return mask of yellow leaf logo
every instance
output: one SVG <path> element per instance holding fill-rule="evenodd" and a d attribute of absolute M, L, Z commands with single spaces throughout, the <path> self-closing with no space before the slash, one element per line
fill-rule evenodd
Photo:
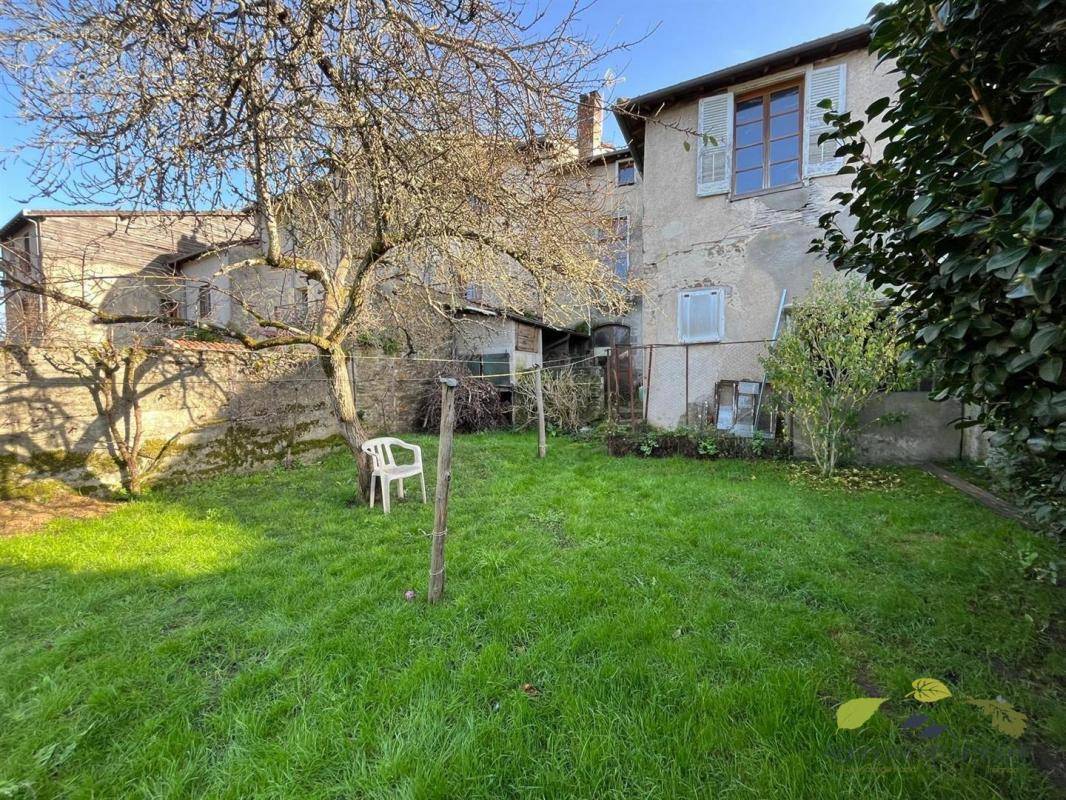
<path fill-rule="evenodd" d="M 988 716 L 993 727 L 1000 732 L 1013 738 L 1020 738 L 1026 727 L 1027 715 L 1016 710 L 1006 701 L 995 699 L 978 700 L 972 699 L 966 702 L 979 708 Z"/>
<path fill-rule="evenodd" d="M 913 691 L 905 695 L 924 703 L 933 703 L 952 696 L 950 690 L 939 680 L 932 678 L 919 678 L 912 682 Z"/>
<path fill-rule="evenodd" d="M 836 714 L 838 729 L 846 729 L 850 730 L 859 728 L 871 717 L 888 698 L 856 698 L 843 703 L 837 710 Z"/>

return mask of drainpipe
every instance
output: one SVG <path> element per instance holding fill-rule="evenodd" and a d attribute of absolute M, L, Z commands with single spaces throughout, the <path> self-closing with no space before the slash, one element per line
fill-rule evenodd
<path fill-rule="evenodd" d="M 34 233 L 36 245 L 37 275 L 43 287 L 45 280 L 43 265 L 43 249 L 39 221 L 33 217 L 26 214 L 26 210 L 22 210 L 22 216 L 26 218 L 34 228 Z M 43 336 L 48 310 L 47 303 L 47 298 L 43 295 L 38 295 L 39 299 L 41 312 L 37 323 L 42 327 L 40 332 Z M 31 259 L 31 273 L 33 268 L 32 257 Z"/>

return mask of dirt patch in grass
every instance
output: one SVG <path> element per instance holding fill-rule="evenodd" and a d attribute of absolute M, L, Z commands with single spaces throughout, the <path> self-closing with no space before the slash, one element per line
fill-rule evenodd
<path fill-rule="evenodd" d="M 36 532 L 54 519 L 61 518 L 79 519 L 99 517 L 113 510 L 119 503 L 73 494 L 51 497 L 47 503 L 23 499 L 0 500 L 0 537 L 5 537 Z"/>

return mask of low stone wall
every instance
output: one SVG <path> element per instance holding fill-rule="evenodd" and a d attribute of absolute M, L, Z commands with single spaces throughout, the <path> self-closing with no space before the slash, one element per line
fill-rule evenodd
<path fill-rule="evenodd" d="M 875 397 L 863 411 L 860 417 L 861 430 L 855 438 L 853 460 L 865 464 L 912 464 L 925 462 L 953 460 L 968 455 L 959 448 L 965 433 L 952 424 L 961 416 L 962 405 L 957 401 L 936 402 L 929 400 L 927 392 L 895 392 Z M 810 449 L 797 424 L 793 431 L 795 454 L 802 458 L 810 457 Z M 883 418 L 890 421 L 877 422 Z"/>
<path fill-rule="evenodd" d="M 191 343 L 152 350 L 136 375 L 142 401 L 145 456 L 163 455 L 152 480 L 177 481 L 223 472 L 239 472 L 309 458 L 341 442 L 328 399 L 325 378 L 312 352 L 275 351 L 260 355 L 214 343 Z M 73 353 L 42 348 L 0 347 L 0 499 L 33 482 L 52 478 L 80 490 L 104 490 L 120 485 L 120 474 L 108 428 L 85 378 L 71 372 Z M 427 381 L 432 380 L 440 365 L 427 361 L 360 353 L 354 360 L 357 406 L 370 433 L 400 432 L 414 428 Z"/>

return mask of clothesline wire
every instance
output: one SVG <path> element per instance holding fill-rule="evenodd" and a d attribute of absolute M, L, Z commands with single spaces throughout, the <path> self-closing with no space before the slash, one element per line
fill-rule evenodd
<path fill-rule="evenodd" d="M 174 386 L 204 383 L 215 385 L 226 384 L 250 384 L 261 385 L 291 383 L 298 384 L 327 383 L 329 379 L 324 377 L 309 377 L 303 378 L 264 378 L 260 379 L 222 378 L 215 380 L 208 378 L 175 378 Z M 516 378 L 521 375 L 531 374 L 541 369 L 558 369 L 585 364 L 595 359 L 594 355 L 575 360 L 562 360 L 547 362 L 541 365 L 519 370 L 485 374 L 473 374 L 468 377 L 483 379 L 506 377 Z M 83 386 L 80 376 L 62 372 L 59 375 L 41 380 L 20 380 L 0 379 L 0 384 L 32 387 L 36 384 L 43 387 L 54 388 L 56 383 L 60 381 L 68 382 L 71 387 Z M 419 383 L 428 381 L 433 379 L 429 375 L 419 378 L 391 378 L 399 382 L 415 382 Z M 147 387 L 154 391 L 156 387 Z"/>

